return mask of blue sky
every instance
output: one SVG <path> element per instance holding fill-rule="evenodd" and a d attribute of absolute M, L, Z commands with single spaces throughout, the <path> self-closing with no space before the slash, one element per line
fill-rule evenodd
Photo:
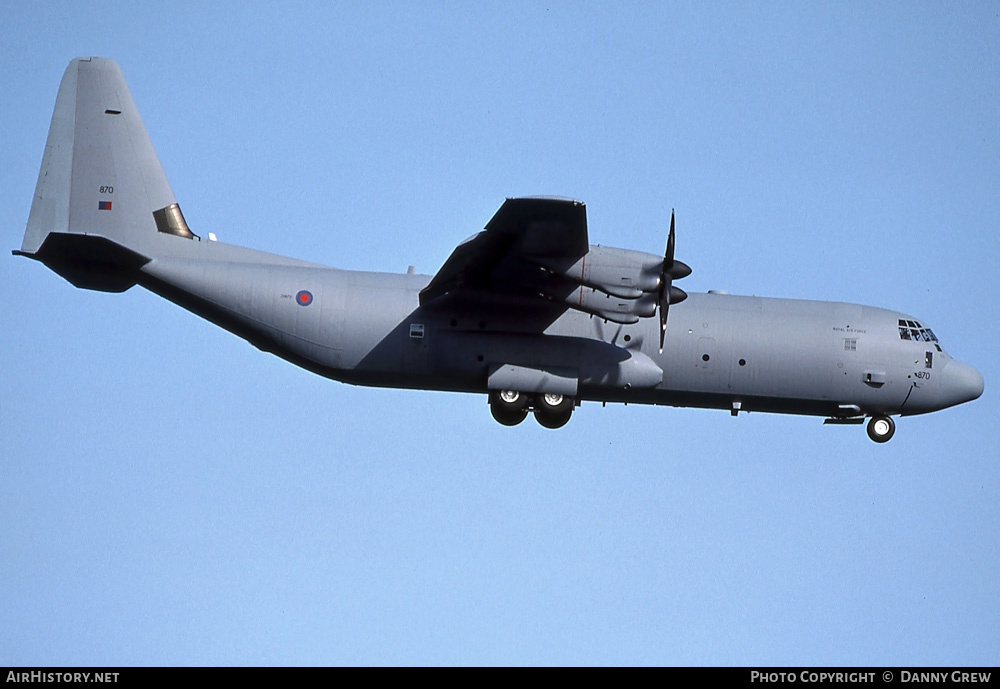
<path fill-rule="evenodd" d="M 1000 13 L 995 3 L 267 3 L 10 3 L 0 32 L 4 69 L 0 224 L 9 250 L 20 246 L 59 80 L 70 58 L 99 54 L 119 62 L 192 230 L 234 243 L 345 268 L 434 273 L 457 243 L 481 228 L 507 195 L 557 194 L 586 201 L 592 242 L 661 252 L 671 207 L 678 211 L 678 256 L 695 269 L 684 289 L 857 302 L 905 311 L 932 326 L 948 352 L 982 371 L 987 389 L 979 401 L 932 415 L 901 419 L 892 442 L 877 447 L 859 427 L 825 428 L 819 419 L 678 409 L 584 405 L 558 433 L 527 423 L 510 430 L 493 423 L 483 396 L 356 388 L 309 375 L 137 288 L 119 296 L 78 290 L 34 261 L 3 259 L 0 424 L 0 665 L 246 664 L 998 664 L 1000 643 L 1000 470 L 997 257 L 1000 208 Z"/>

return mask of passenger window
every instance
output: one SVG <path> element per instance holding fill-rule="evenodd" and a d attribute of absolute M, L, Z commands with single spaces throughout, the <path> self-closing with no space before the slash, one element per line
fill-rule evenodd
<path fill-rule="evenodd" d="M 933 358 L 933 352 L 927 351 L 925 354 L 925 368 L 929 369 L 932 368 Z"/>

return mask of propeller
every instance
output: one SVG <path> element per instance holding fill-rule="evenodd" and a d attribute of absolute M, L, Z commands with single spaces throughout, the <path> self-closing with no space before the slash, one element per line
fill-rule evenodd
<path fill-rule="evenodd" d="M 681 302 L 689 296 L 682 290 L 672 285 L 673 280 L 680 279 L 691 274 L 691 268 L 682 262 L 674 259 L 675 237 L 675 220 L 674 211 L 672 210 L 668 237 L 660 279 L 659 300 L 659 321 L 660 327 L 659 350 L 661 354 L 663 350 L 668 310 L 669 305 Z"/>

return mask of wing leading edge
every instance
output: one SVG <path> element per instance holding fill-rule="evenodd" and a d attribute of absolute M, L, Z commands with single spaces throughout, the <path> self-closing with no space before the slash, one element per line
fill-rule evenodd
<path fill-rule="evenodd" d="M 461 291 L 483 291 L 504 294 L 515 294 L 535 288 L 532 272 L 539 273 L 538 260 L 575 260 L 585 256 L 589 249 L 585 204 L 575 200 L 544 197 L 508 198 L 483 230 L 458 246 L 420 295 L 420 304 L 424 305 L 444 295 Z"/>
<path fill-rule="evenodd" d="M 456 299 L 466 303 L 481 304 L 484 309 L 496 309 L 499 302 L 508 301 L 520 314 L 530 310 L 560 313 L 570 308 L 622 324 L 631 324 L 666 311 L 662 304 L 679 302 L 684 296 L 682 291 L 670 285 L 670 281 L 687 275 L 691 270 L 672 256 L 672 233 L 666 258 L 642 252 L 589 245 L 585 204 L 575 200 L 550 197 L 508 198 L 483 230 L 458 246 L 420 295 L 421 306 Z"/>

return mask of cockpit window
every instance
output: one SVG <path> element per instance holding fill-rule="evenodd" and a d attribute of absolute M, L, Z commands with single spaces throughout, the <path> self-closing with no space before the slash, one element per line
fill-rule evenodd
<path fill-rule="evenodd" d="M 910 320 L 899 319 L 898 322 L 900 339 L 905 340 L 910 340 L 922 342 L 938 342 L 938 338 L 934 334 L 929 328 L 925 328 L 918 322 Z"/>

